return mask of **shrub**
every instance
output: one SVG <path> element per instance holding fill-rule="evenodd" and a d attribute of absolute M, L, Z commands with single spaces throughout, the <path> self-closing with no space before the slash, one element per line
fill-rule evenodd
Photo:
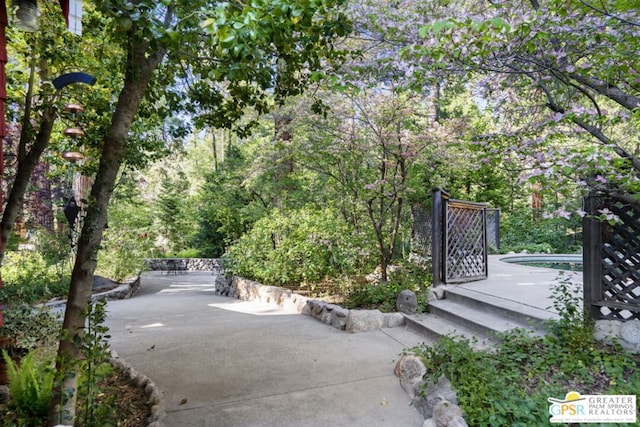
<path fill-rule="evenodd" d="M 509 251 L 518 252 L 525 250 L 530 252 L 555 253 L 574 253 L 580 251 L 581 242 L 576 233 L 581 227 L 579 220 L 573 218 L 569 220 L 563 218 L 533 219 L 530 209 L 521 209 L 502 216 L 500 230 L 501 236 L 500 251 L 504 253 Z"/>
<path fill-rule="evenodd" d="M 61 324 L 61 316 L 46 306 L 35 308 L 25 303 L 13 304 L 6 309 L 4 313 L 5 324 L 1 329 L 1 334 L 9 337 L 14 340 L 16 349 L 23 351 L 30 351 L 38 347 L 53 347 L 57 342 Z"/>
<path fill-rule="evenodd" d="M 127 172 L 120 177 L 120 183 L 115 190 L 109 206 L 109 227 L 104 230 L 102 245 L 98 254 L 98 262 L 95 274 L 119 281 L 137 275 L 144 267 L 144 260 L 151 255 L 157 236 L 157 232 L 152 222 L 153 214 L 152 208 L 144 199 L 135 185 L 134 174 Z"/>
<path fill-rule="evenodd" d="M 96 274 L 109 278 L 115 281 L 121 281 L 129 277 L 138 275 L 144 269 L 144 263 L 147 253 L 144 249 L 144 244 L 140 241 L 130 240 L 126 237 L 122 235 L 117 236 L 111 233 L 106 240 L 103 250 L 102 248 L 98 255 L 98 264 L 96 270 Z"/>
<path fill-rule="evenodd" d="M 180 258 L 199 258 L 201 254 L 199 250 L 195 248 L 187 248 L 189 249 L 185 249 L 178 251 L 175 255 L 175 257 Z"/>
<path fill-rule="evenodd" d="M 67 294 L 70 281 L 70 268 L 64 268 L 64 275 L 58 271 L 62 268 L 59 264 L 53 265 L 47 262 L 40 253 L 32 251 L 6 252 L 4 263 L 2 267 L 2 277 L 5 285 L 0 291 L 0 302 L 11 303 L 23 302 L 30 304 L 45 301 L 53 297 Z"/>
<path fill-rule="evenodd" d="M 228 265 L 233 273 L 271 285 L 282 285 L 317 282 L 328 276 L 335 276 L 356 272 L 365 267 L 370 267 L 368 253 L 362 248 L 371 246 L 365 244 L 367 239 L 354 231 L 334 209 L 315 210 L 308 208 L 284 213 L 278 210 L 274 211 L 268 216 L 257 221 L 249 233 L 244 235 L 227 251 Z"/>
<path fill-rule="evenodd" d="M 416 294 L 418 301 L 417 312 L 422 312 L 426 310 L 427 304 L 427 294 L 432 282 L 430 274 L 423 271 L 416 271 L 401 269 L 397 272 L 391 273 L 387 283 L 365 283 L 351 289 L 347 294 L 346 300 L 344 305 L 349 308 L 354 308 L 377 309 L 384 312 L 391 312 L 396 310 L 396 304 L 399 293 L 404 290 L 408 290 L 412 291 Z"/>
<path fill-rule="evenodd" d="M 77 424 L 88 427 L 109 425 L 106 421 L 115 419 L 116 415 L 109 404 L 110 400 L 101 398 L 101 391 L 98 386 L 99 382 L 113 373 L 113 367 L 108 363 L 110 355 L 108 328 L 104 324 L 106 317 L 106 300 L 102 299 L 94 303 L 90 303 L 87 309 L 87 326 L 81 339 L 81 348 L 85 357 L 80 366 L 80 375 L 78 385 L 79 407 L 77 413 Z"/>
<path fill-rule="evenodd" d="M 71 250 L 71 237 L 68 230 L 51 231 L 43 228 L 36 228 L 33 232 L 33 240 L 36 244 L 36 251 L 46 260 L 47 264 L 57 266 L 59 269 L 58 273 L 63 276 L 66 269 L 69 269 L 72 261 Z"/>

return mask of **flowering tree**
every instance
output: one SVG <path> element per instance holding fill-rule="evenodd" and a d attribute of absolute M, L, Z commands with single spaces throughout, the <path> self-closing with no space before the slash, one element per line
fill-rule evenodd
<path fill-rule="evenodd" d="M 421 42 L 406 48 L 406 55 L 415 58 L 425 70 L 438 70 L 484 76 L 484 80 L 478 87 L 478 96 L 485 99 L 496 112 L 504 117 L 519 117 L 521 126 L 514 129 L 508 136 L 506 145 L 496 145 L 495 134 L 483 141 L 520 159 L 525 155 L 533 169 L 529 175 L 532 180 L 558 189 L 558 182 L 569 181 L 586 190 L 596 190 L 613 198 L 636 206 L 640 206 L 640 159 L 638 155 L 638 126 L 640 102 L 638 80 L 639 65 L 636 48 L 640 42 L 640 17 L 635 2 L 600 1 L 596 2 L 586 0 L 574 2 L 533 0 L 520 2 L 481 2 L 456 18 L 436 19 L 420 28 Z"/>
<path fill-rule="evenodd" d="M 326 118 L 316 116 L 306 118 L 307 133 L 297 140 L 296 148 L 300 153 L 297 159 L 306 168 L 319 172 L 329 179 L 326 185 L 335 189 L 337 199 L 344 201 L 341 205 L 346 218 L 361 229 L 368 223 L 376 242 L 378 257 L 382 272 L 382 280 L 387 281 L 387 267 L 396 251 L 401 224 L 406 213 L 407 199 L 411 193 L 408 182 L 412 166 L 425 156 L 424 151 L 435 146 L 436 136 L 427 134 L 424 129 L 430 127 L 425 112 L 429 105 L 424 98 L 389 89 L 362 90 L 332 97 L 332 107 Z"/>

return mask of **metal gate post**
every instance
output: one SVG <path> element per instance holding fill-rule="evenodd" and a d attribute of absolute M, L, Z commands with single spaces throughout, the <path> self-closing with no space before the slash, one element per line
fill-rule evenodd
<path fill-rule="evenodd" d="M 602 224 L 600 220 L 590 217 L 596 214 L 599 207 L 600 199 L 593 193 L 584 198 L 586 214 L 583 220 L 583 298 L 584 309 L 592 319 L 597 320 L 601 317 L 601 308 L 593 303 L 602 300 L 602 265 L 603 261 L 602 252 Z"/>
<path fill-rule="evenodd" d="M 443 218 L 444 212 L 443 199 L 449 195 L 441 189 L 437 188 L 433 190 L 432 199 L 432 243 L 432 263 L 433 285 L 434 287 L 445 283 L 442 276 L 444 258 L 443 260 Z"/>

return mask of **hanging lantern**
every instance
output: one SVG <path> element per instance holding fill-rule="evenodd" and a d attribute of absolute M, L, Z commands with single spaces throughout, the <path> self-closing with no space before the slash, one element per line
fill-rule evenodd
<path fill-rule="evenodd" d="M 73 139 L 84 136 L 84 134 L 85 134 L 83 130 L 79 128 L 68 128 L 63 131 L 65 136 L 73 138 Z"/>
<path fill-rule="evenodd" d="M 68 222 L 71 228 L 74 229 L 75 227 L 76 220 L 81 209 L 78 205 L 74 197 L 72 196 L 66 200 L 63 211 Z"/>
<path fill-rule="evenodd" d="M 84 159 L 84 155 L 82 153 L 73 151 L 66 151 L 61 154 L 62 158 L 72 163 L 76 163 L 76 162 L 81 160 Z"/>
<path fill-rule="evenodd" d="M 37 0 L 12 0 L 12 8 L 13 8 L 16 20 L 15 24 L 17 28 L 27 32 L 35 32 L 38 28 L 38 15 Z"/>
<path fill-rule="evenodd" d="M 74 103 L 69 103 L 64 106 L 65 111 L 69 112 L 73 116 L 84 111 L 84 107 L 80 104 Z"/>

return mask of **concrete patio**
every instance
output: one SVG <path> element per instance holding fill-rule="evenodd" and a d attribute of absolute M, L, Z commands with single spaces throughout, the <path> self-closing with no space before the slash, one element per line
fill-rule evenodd
<path fill-rule="evenodd" d="M 500 261 L 505 258 L 516 257 L 521 255 L 488 255 L 489 263 L 488 267 L 489 277 L 485 280 L 456 285 L 452 285 L 475 292 L 488 295 L 519 304 L 554 313 L 551 297 L 554 286 L 561 280 L 569 280 L 576 286 L 582 287 L 582 273 L 574 271 L 563 271 L 555 269 L 529 266 Z M 541 259 L 548 256 L 540 255 Z M 537 255 L 528 255 L 529 258 Z"/>

